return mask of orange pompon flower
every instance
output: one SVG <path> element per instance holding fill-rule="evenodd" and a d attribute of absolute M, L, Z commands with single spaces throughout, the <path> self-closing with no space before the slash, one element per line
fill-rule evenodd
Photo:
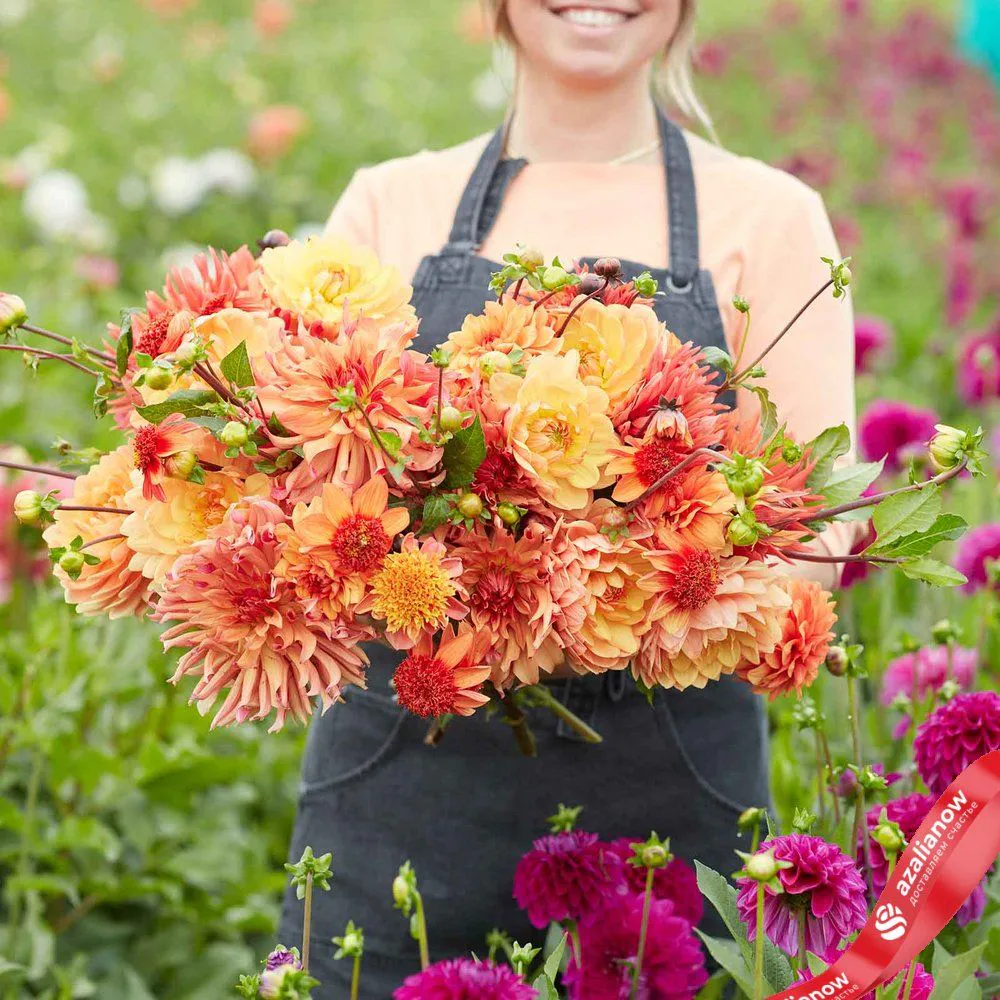
<path fill-rule="evenodd" d="M 371 631 L 346 622 L 325 620 L 307 615 L 290 586 L 273 574 L 281 552 L 276 529 L 286 521 L 280 509 L 268 500 L 257 499 L 236 506 L 216 530 L 181 558 L 165 583 L 154 617 L 164 623 L 176 622 L 161 635 L 165 649 L 186 648 L 172 679 L 175 683 L 188 674 L 199 678 L 190 698 L 204 715 L 223 691 L 229 691 L 213 720 L 213 727 L 275 716 L 271 731 L 281 730 L 288 716 L 304 721 L 312 711 L 311 698 L 319 697 L 324 710 L 340 698 L 344 685 L 364 686 L 367 660 L 358 643 L 371 637 Z"/>
<path fill-rule="evenodd" d="M 489 301 L 481 314 L 467 316 L 460 330 L 450 333 L 447 343 L 451 354 L 451 366 L 455 371 L 475 372 L 483 356 L 491 352 L 514 353 L 518 361 L 525 362 L 527 358 L 543 353 L 554 353 L 558 347 L 550 315 L 544 308 L 520 303 L 508 295 L 501 301 Z"/>
<path fill-rule="evenodd" d="M 820 666 L 826 657 L 834 637 L 833 628 L 836 622 L 835 605 L 831 595 L 816 582 L 795 578 L 785 578 L 781 584 L 793 601 L 785 616 L 780 640 L 771 652 L 765 653 L 758 664 L 742 664 L 738 670 L 739 676 L 751 684 L 757 693 L 768 695 L 772 700 L 781 695 L 794 693 L 801 698 L 802 691 L 815 681 Z"/>
<path fill-rule="evenodd" d="M 386 555 L 380 570 L 371 578 L 369 595 L 356 610 L 360 613 L 370 613 L 374 618 L 385 622 L 387 641 L 396 649 L 411 649 L 424 632 L 433 632 L 444 626 L 449 619 L 460 620 L 468 616 L 469 608 L 461 602 L 467 595 L 460 580 L 463 566 L 459 557 L 449 555 L 446 546 L 431 537 L 421 543 L 412 533 L 403 537 L 400 551 Z"/>
<path fill-rule="evenodd" d="M 481 690 L 482 684 L 490 677 L 491 669 L 485 662 L 485 655 L 490 645 L 490 636 L 463 623 L 455 634 L 450 626 L 444 629 L 435 651 L 433 635 L 424 632 L 394 672 L 393 683 L 399 704 L 414 714 L 426 718 L 448 715 L 468 716 L 490 700 Z"/>
<path fill-rule="evenodd" d="M 405 339 L 395 335 L 399 328 L 387 328 L 364 318 L 356 323 L 350 336 L 333 341 L 314 337 L 278 338 L 258 376 L 258 396 L 269 414 L 273 413 L 290 435 L 271 438 L 284 448 L 301 447 L 305 460 L 289 473 L 286 484 L 291 500 L 307 500 L 316 495 L 325 481 L 353 491 L 388 467 L 385 452 L 373 438 L 369 424 L 387 441 L 398 442 L 399 451 L 408 457 L 407 471 L 424 471 L 437 465 L 442 449 L 421 442 L 413 418 L 424 427 L 430 424 L 436 399 L 437 371 L 418 354 L 405 349 Z"/>
<path fill-rule="evenodd" d="M 324 485 L 320 496 L 294 508 L 291 524 L 280 525 L 277 530 L 284 546 L 284 555 L 276 570 L 277 575 L 291 583 L 305 606 L 332 618 L 359 604 L 364 597 L 366 582 L 380 569 L 396 535 L 407 527 L 410 515 L 404 507 L 388 508 L 388 488 L 383 477 L 377 476 L 352 495 L 331 484 Z"/>
<path fill-rule="evenodd" d="M 79 613 L 86 615 L 106 614 L 111 618 L 142 615 L 146 611 L 151 594 L 149 582 L 141 573 L 129 568 L 133 553 L 122 533 L 123 515 L 96 512 L 58 510 L 54 516 L 54 523 L 45 530 L 43 538 L 50 548 L 67 546 L 75 538 L 82 537 L 85 544 L 104 538 L 108 539 L 87 549 L 101 558 L 100 564 L 83 566 L 78 578 L 74 580 L 57 567 L 55 573 L 63 588 L 67 603 L 75 605 Z M 132 488 L 133 459 L 131 446 L 123 445 L 115 451 L 105 455 L 83 475 L 73 481 L 72 496 L 63 498 L 68 505 L 127 509 L 126 496 Z"/>
<path fill-rule="evenodd" d="M 180 453 L 189 452 L 196 454 L 212 437 L 201 428 L 188 422 L 179 414 L 172 414 L 156 425 L 141 421 L 135 431 L 132 441 L 134 464 L 142 478 L 142 492 L 144 500 L 165 502 L 166 496 L 159 481 L 170 475 L 171 468 L 169 460 Z"/>

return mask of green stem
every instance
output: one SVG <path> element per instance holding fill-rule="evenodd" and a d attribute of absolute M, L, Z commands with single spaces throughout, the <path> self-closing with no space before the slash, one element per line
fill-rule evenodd
<path fill-rule="evenodd" d="M 755 950 L 755 1000 L 764 1000 L 763 980 L 764 936 L 764 897 L 765 891 L 763 883 L 757 882 Z"/>
<path fill-rule="evenodd" d="M 303 931 L 301 954 L 302 970 L 308 974 L 309 966 L 312 906 L 313 884 L 313 872 L 307 871 L 304 896 Z"/>
<path fill-rule="evenodd" d="M 34 824 L 40 787 L 43 759 L 42 753 L 36 750 L 33 756 L 27 787 L 17 866 L 18 875 L 24 880 L 31 873 L 30 849 L 34 841 Z M 7 938 L 13 942 L 21 931 L 20 926 L 23 913 L 24 891 L 16 891 L 11 902 L 11 916 Z"/>
<path fill-rule="evenodd" d="M 72 339 L 55 333 L 46 329 L 29 324 L 22 324 L 20 328 L 29 333 L 35 334 L 68 346 L 74 345 Z M 109 364 L 114 364 L 115 360 L 111 355 L 98 349 L 85 345 L 81 345 L 85 351 L 96 359 Z"/>
<path fill-rule="evenodd" d="M 822 748 L 827 770 L 827 774 L 832 777 L 833 773 L 833 762 L 828 740 L 825 733 L 822 728 L 817 729 Z M 832 792 L 831 797 L 833 805 L 834 819 L 834 825 L 840 824 L 840 806 L 838 798 L 836 794 Z"/>
<path fill-rule="evenodd" d="M 422 895 L 417 891 L 415 907 L 418 946 L 420 955 L 421 969 L 426 970 L 430 964 L 428 939 L 426 919 Z"/>
<path fill-rule="evenodd" d="M 745 313 L 745 324 L 742 339 L 738 351 L 737 356 L 733 364 L 734 370 L 738 370 L 740 366 L 748 341 L 751 327 L 751 314 L 749 310 Z"/>
<path fill-rule="evenodd" d="M 871 863 L 870 833 L 865 815 L 865 797 L 859 774 L 859 782 L 856 792 L 856 805 L 855 824 L 862 840 L 867 890 L 869 901 L 874 900 Z M 863 753 L 859 705 L 856 677 L 849 672 L 847 679 L 849 710 L 854 758 L 860 770 L 863 766 Z M 852 852 L 856 850 L 857 836 L 851 847 Z"/>
<path fill-rule="evenodd" d="M 644 951 L 645 947 L 655 871 L 654 867 L 649 867 L 647 871 L 639 938 L 636 959 L 633 969 L 632 984 L 630 994 L 630 1000 L 635 1000 L 638 990 Z"/>
<path fill-rule="evenodd" d="M 603 737 L 556 698 L 542 685 L 536 685 L 532 691 L 532 697 L 540 705 L 547 708 L 568 725 L 588 743 L 599 744 L 603 742 Z"/>
<path fill-rule="evenodd" d="M 917 962 L 914 960 L 909 966 L 907 972 L 901 996 L 901 1000 L 910 1000 L 911 993 L 915 976 Z"/>
<path fill-rule="evenodd" d="M 504 711 L 506 723 L 510 726 L 519 749 L 524 756 L 533 758 L 538 755 L 534 736 L 528 723 L 527 718 L 517 701 L 514 692 L 506 695 L 497 694 L 498 700 Z"/>
<path fill-rule="evenodd" d="M 375 428 L 364 407 L 359 400 L 357 407 L 363 418 L 366 424 L 372 439 L 383 454 L 387 462 L 387 469 L 398 484 L 400 480 L 395 474 L 391 472 L 392 468 L 397 462 L 388 451 L 383 442 L 379 433 Z"/>
<path fill-rule="evenodd" d="M 81 364 L 70 356 L 60 354 L 36 348 L 13 344 L 0 344 L 0 350 L 13 351 L 34 356 L 42 360 L 54 360 L 61 361 L 76 369 L 92 376 L 98 376 L 99 373 Z"/>
<path fill-rule="evenodd" d="M 817 792 L 820 823 L 825 827 L 826 813 L 826 768 L 823 758 L 823 754 L 819 731 L 817 728 L 814 732 L 815 740 L 817 775 Z"/>
<path fill-rule="evenodd" d="M 798 968 L 799 971 L 808 970 L 808 965 L 806 947 L 806 925 L 807 915 L 805 910 L 801 909 L 798 914 L 797 958 Z"/>
<path fill-rule="evenodd" d="M 354 959 L 351 984 L 351 992 L 350 994 L 351 1000 L 358 1000 L 359 994 L 360 975 L 361 965 L 361 955 L 356 955 Z"/>

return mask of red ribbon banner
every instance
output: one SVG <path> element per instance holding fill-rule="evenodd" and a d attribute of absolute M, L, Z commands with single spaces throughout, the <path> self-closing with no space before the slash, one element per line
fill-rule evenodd
<path fill-rule="evenodd" d="M 976 760 L 940 796 L 899 859 L 868 921 L 855 941 L 829 969 L 812 979 L 770 996 L 769 1000 L 849 1000 L 862 997 L 879 986 L 890 982 L 940 933 L 1000 855 L 1000 750 L 995 750 Z"/>

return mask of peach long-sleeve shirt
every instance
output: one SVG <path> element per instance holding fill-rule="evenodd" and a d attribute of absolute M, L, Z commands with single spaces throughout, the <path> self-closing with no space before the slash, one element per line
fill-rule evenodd
<path fill-rule="evenodd" d="M 712 272 L 730 351 L 738 350 L 745 319 L 732 305 L 734 295 L 750 301 L 753 320 L 743 359 L 754 358 L 830 274 L 820 257 L 840 257 L 836 241 L 820 195 L 794 177 L 751 158 L 738 156 L 688 133 L 697 192 L 702 266 Z M 615 255 L 659 268 L 669 266 L 667 211 L 663 173 L 661 165 L 545 162 L 527 164 L 511 184 L 495 224 L 479 252 L 496 261 L 518 242 L 537 246 L 548 258 Z M 409 278 L 424 255 L 437 253 L 446 242 L 462 191 L 489 137 L 482 136 L 444 151 L 427 151 L 358 170 L 334 209 L 327 230 L 372 248 L 384 262 L 394 264 Z M 853 317 L 850 304 L 827 294 L 820 298 L 766 360 L 766 384 L 790 433 L 805 442 L 830 425 L 846 423 L 854 439 L 855 421 Z M 831 526 L 821 538 L 825 548 L 839 556 L 850 548 L 855 530 L 848 524 Z M 807 574 L 831 586 L 837 577 L 832 567 L 809 565 Z M 737 406 L 756 409 L 756 398 L 741 391 Z"/>

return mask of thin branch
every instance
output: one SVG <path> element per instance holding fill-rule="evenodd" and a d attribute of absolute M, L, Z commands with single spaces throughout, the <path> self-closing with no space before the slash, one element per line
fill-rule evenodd
<path fill-rule="evenodd" d="M 68 346 L 72 346 L 74 342 L 71 338 L 66 337 L 43 328 L 28 324 L 22 324 L 20 328 L 30 333 L 41 336 Z M 116 363 L 116 359 L 109 354 L 96 348 L 85 345 L 81 345 L 86 352 L 94 357 L 112 365 Z"/>
<path fill-rule="evenodd" d="M 99 506 L 73 505 L 60 504 L 58 509 L 61 511 L 80 511 L 127 515 L 134 513 L 132 510 L 120 508 Z"/>
<path fill-rule="evenodd" d="M 70 356 L 44 350 L 16 344 L 0 344 L 0 350 L 13 351 L 38 357 L 44 360 L 56 360 L 61 361 L 82 372 L 98 378 L 100 373 L 83 365 Z"/>
<path fill-rule="evenodd" d="M 126 536 L 120 533 L 117 533 L 99 537 L 88 542 L 81 546 L 81 550 L 106 542 L 125 538 Z"/>
<path fill-rule="evenodd" d="M 659 490 L 671 479 L 693 465 L 700 458 L 706 458 L 709 462 L 714 461 L 731 462 L 727 455 L 707 448 L 698 448 L 693 451 L 680 462 L 670 469 L 650 486 L 638 497 L 624 505 L 624 510 L 632 510 L 644 500 Z"/>
<path fill-rule="evenodd" d="M 571 320 L 578 310 L 588 301 L 603 293 L 608 287 L 610 283 L 609 279 L 605 277 L 602 285 L 583 298 L 577 301 L 565 318 L 556 334 L 557 337 L 562 336 Z"/>
<path fill-rule="evenodd" d="M 871 556 L 866 556 L 862 554 L 849 554 L 842 556 L 826 556 L 813 553 L 799 552 L 785 552 L 787 558 L 797 561 L 830 564 L 855 563 L 869 563 L 895 565 L 902 564 L 908 560 L 902 558 L 895 558 Z"/>
<path fill-rule="evenodd" d="M 75 480 L 78 475 L 63 470 L 53 469 L 47 467 L 28 464 L 15 463 L 6 461 L 0 461 L 0 467 L 5 468 L 61 478 Z"/>

